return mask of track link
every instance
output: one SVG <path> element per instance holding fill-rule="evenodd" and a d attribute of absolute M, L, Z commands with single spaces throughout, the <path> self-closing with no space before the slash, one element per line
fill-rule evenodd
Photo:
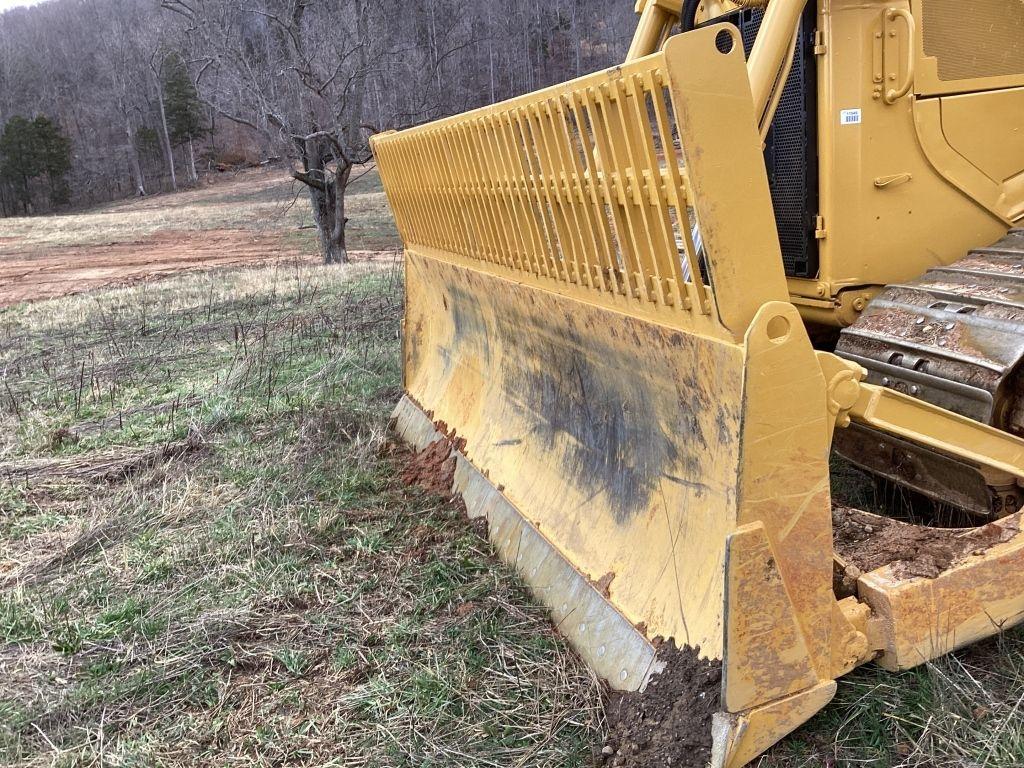
<path fill-rule="evenodd" d="M 1017 435 L 1024 435 L 1024 378 L 1020 364 L 1024 357 L 1024 229 L 1014 229 L 992 247 L 973 250 L 963 259 L 951 265 L 932 268 L 917 280 L 888 286 L 872 301 L 857 323 L 842 332 L 836 353 L 868 369 L 868 381 L 891 388 Z M 837 450 L 859 466 L 943 502 L 955 504 L 977 514 L 1000 517 L 1018 510 L 1024 497 L 1013 478 L 988 476 L 952 457 L 921 448 L 863 428 L 837 433 Z"/>

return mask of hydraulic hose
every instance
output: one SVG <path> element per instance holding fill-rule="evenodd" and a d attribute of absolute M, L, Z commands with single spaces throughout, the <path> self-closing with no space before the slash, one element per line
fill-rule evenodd
<path fill-rule="evenodd" d="M 681 31 L 686 32 L 696 29 L 696 17 L 701 1 L 702 0 L 685 0 L 681 16 Z M 769 0 L 731 0 L 732 4 L 741 9 L 765 8 L 769 4 Z"/>
<path fill-rule="evenodd" d="M 681 18 L 681 28 L 683 32 L 688 32 L 696 28 L 696 14 L 701 0 L 685 0 L 682 11 Z"/>

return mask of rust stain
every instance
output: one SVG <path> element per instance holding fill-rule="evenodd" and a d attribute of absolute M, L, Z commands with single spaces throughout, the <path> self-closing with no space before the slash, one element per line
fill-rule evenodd
<path fill-rule="evenodd" d="M 616 574 L 612 572 L 608 572 L 598 580 L 596 582 L 590 581 L 591 585 L 604 597 L 608 600 L 610 597 L 610 587 L 616 576 Z"/>

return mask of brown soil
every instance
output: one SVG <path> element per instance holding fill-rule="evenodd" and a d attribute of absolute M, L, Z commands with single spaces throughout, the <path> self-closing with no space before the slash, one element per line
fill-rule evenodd
<path fill-rule="evenodd" d="M 408 485 L 416 485 L 437 496 L 450 497 L 452 493 L 456 460 L 452 450 L 464 450 L 465 441 L 457 437 L 454 431 L 449 432 L 445 422 L 438 422 L 434 425 L 443 436 L 423 449 L 411 455 L 406 463 L 401 475 L 402 481 Z"/>
<path fill-rule="evenodd" d="M 1013 519 L 1007 519 L 975 529 L 945 529 L 914 525 L 854 509 L 834 508 L 833 513 L 833 537 L 836 552 L 859 571 L 867 572 L 892 564 L 894 572 L 900 578 L 934 578 L 973 554 L 980 554 L 996 544 L 1007 541 L 1019 531 Z"/>
<path fill-rule="evenodd" d="M 445 440 L 437 440 L 422 450 L 411 454 L 401 474 L 402 482 L 408 485 L 416 485 L 431 493 L 441 496 L 450 495 L 454 479 L 455 459 L 451 455 L 450 447 Z"/>
<path fill-rule="evenodd" d="M 646 768 L 668 766 L 675 768 L 706 768 L 711 756 L 712 738 L 712 717 L 720 709 L 721 662 L 699 659 L 699 650 L 686 647 L 679 649 L 670 641 L 661 646 L 657 657 L 666 665 L 663 672 L 653 677 L 644 691 L 639 693 L 612 693 L 607 707 L 608 735 L 598 762 L 602 765 L 629 768 Z"/>
<path fill-rule="evenodd" d="M 209 230 L 205 231 L 166 231 L 132 242 L 48 248 L 19 248 L 16 243 L 8 243 L 0 260 L 0 308 L 21 302 L 76 294 L 97 288 L 129 285 L 186 271 L 220 267 L 271 263 L 315 258 L 304 254 L 294 241 L 290 241 L 280 234 L 256 233 L 239 230 Z"/>

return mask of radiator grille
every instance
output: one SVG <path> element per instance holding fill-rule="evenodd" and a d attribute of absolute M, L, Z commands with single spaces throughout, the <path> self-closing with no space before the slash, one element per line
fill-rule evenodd
<path fill-rule="evenodd" d="M 817 71 L 813 49 L 816 3 L 809 3 L 803 19 L 791 73 L 785 87 L 766 140 L 765 159 L 778 232 L 786 274 L 792 277 L 816 277 L 819 266 L 818 242 L 815 236 L 815 219 L 818 209 L 817 121 L 816 91 Z M 734 12 L 710 23 L 729 21 L 739 27 L 748 57 L 764 17 L 763 9 L 747 9 Z"/>
<path fill-rule="evenodd" d="M 925 55 L 937 58 L 939 79 L 946 81 L 1024 74 L 1024 3 L 1019 0 L 922 0 L 923 47 Z"/>

